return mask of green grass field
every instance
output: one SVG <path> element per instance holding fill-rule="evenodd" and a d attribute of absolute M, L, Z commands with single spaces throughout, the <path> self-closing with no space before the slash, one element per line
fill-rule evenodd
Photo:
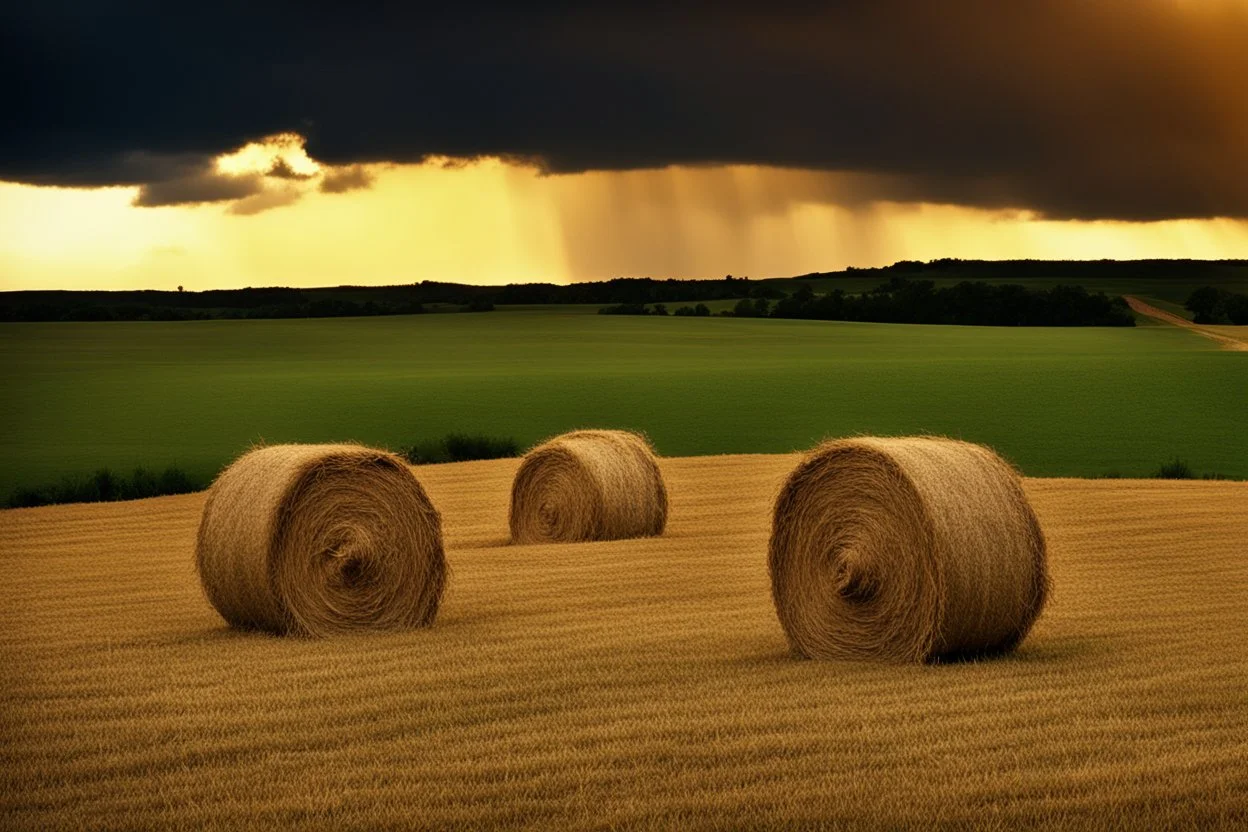
<path fill-rule="evenodd" d="M 1248 478 L 1248 354 L 1219 351 L 1213 342 L 1173 327 L 1106 329 L 934 327 L 806 321 L 613 317 L 534 309 L 522 311 L 351 319 L 180 322 L 11 324 L 0 327 L 0 416 L 5 464 L 0 470 L 0 494 L 104 467 L 177 465 L 205 478 L 253 442 L 356 440 L 395 448 L 456 430 L 510 436 L 525 444 L 578 425 L 644 429 L 667 455 L 789 451 L 808 447 L 826 435 L 934 432 L 992 444 L 1030 475 L 1145 475 L 1177 456 L 1197 470 Z"/>

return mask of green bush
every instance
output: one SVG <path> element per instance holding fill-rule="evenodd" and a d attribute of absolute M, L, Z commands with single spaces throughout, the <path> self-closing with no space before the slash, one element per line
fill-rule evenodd
<path fill-rule="evenodd" d="M 754 301 L 747 299 L 741 299 L 734 307 L 731 314 L 736 317 L 758 317 L 758 312 Z"/>
<path fill-rule="evenodd" d="M 520 449 L 515 440 L 509 437 L 504 438 L 454 433 L 441 439 L 422 442 L 404 449 L 401 454 L 412 464 L 433 464 L 514 457 L 520 455 Z"/>
<path fill-rule="evenodd" d="M 705 303 L 699 303 L 695 306 L 684 305 L 676 309 L 673 314 L 677 316 L 686 316 L 707 317 L 711 315 L 711 310 Z"/>
<path fill-rule="evenodd" d="M 7 505 L 12 508 L 71 503 L 115 501 L 141 499 L 158 496 L 188 493 L 203 489 L 207 484 L 196 481 L 178 467 L 170 466 L 159 472 L 138 467 L 129 478 L 114 473 L 108 468 L 99 469 L 89 476 L 67 477 L 57 484 L 34 488 L 20 488 L 9 497 Z"/>
<path fill-rule="evenodd" d="M 477 296 L 472 298 L 464 308 L 465 312 L 486 312 L 495 310 L 494 302 L 487 296 Z"/>
<path fill-rule="evenodd" d="M 1185 305 L 1186 309 L 1194 313 L 1194 322 L 1198 324 L 1219 324 L 1248 325 L 1248 295 L 1226 291 L 1210 286 L 1205 286 L 1192 292 Z"/>
<path fill-rule="evenodd" d="M 652 314 L 646 303 L 627 303 L 603 307 L 598 310 L 598 314 L 603 315 L 647 315 Z"/>
<path fill-rule="evenodd" d="M 1189 465 L 1184 461 L 1177 458 L 1162 465 L 1154 474 L 1154 478 L 1161 479 L 1194 479 L 1195 475 Z"/>

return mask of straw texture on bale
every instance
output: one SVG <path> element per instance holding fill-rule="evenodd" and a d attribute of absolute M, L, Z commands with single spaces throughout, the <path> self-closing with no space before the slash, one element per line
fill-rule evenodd
<path fill-rule="evenodd" d="M 1014 469 L 986 447 L 937 437 L 883 438 L 862 437 L 828 442 L 812 451 L 791 474 L 776 501 L 769 555 L 773 601 L 792 648 L 809 658 L 866 658 L 912 662 L 1004 652 L 1023 640 L 1045 603 L 1048 583 L 1044 537 Z"/>
<path fill-rule="evenodd" d="M 512 541 L 519 544 L 623 539 L 661 535 L 669 512 L 666 488 L 654 452 L 646 438 L 633 432 L 610 430 L 585 430 L 565 433 L 527 452 L 513 482 L 510 512 Z"/>
<path fill-rule="evenodd" d="M 287 634 L 318 636 L 363 629 L 404 629 L 430 624 L 437 612 L 446 577 L 440 517 L 417 479 L 400 459 L 384 451 L 352 445 L 278 445 L 253 450 L 235 461 L 211 486 L 203 512 L 197 543 L 197 567 L 207 598 L 227 622 L 238 627 Z"/>

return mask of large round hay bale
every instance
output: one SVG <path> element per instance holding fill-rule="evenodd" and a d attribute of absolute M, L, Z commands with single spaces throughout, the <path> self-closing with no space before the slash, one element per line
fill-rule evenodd
<path fill-rule="evenodd" d="M 778 616 L 794 650 L 811 658 L 874 658 L 897 661 L 916 661 L 1002 652 L 1022 641 L 1043 607 L 1048 589 L 1045 540 L 1014 469 L 987 447 L 937 437 L 861 438 L 830 441 L 811 452 L 791 474 L 776 501 L 769 557 L 773 596 Z"/>
<path fill-rule="evenodd" d="M 538 543 L 620 539 L 661 535 L 669 509 L 666 488 L 651 444 L 640 434 L 615 430 L 583 430 L 560 435 L 527 452 L 513 482 L 510 512 L 510 527 L 513 543 Z"/>
<path fill-rule="evenodd" d="M 197 567 L 207 598 L 227 622 L 237 627 L 319 637 L 351 630 L 412 628 L 433 622 L 447 577 L 439 516 L 419 482 L 403 462 L 387 452 L 353 445 L 279 445 L 256 449 L 239 458 L 216 479 L 208 494 L 198 535 Z"/>

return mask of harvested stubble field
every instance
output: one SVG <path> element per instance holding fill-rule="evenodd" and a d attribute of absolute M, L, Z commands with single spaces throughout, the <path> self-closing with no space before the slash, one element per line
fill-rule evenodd
<path fill-rule="evenodd" d="M 430 630 L 312 642 L 228 631 L 201 595 L 191 556 L 202 494 L 119 504 L 62 506 L 0 513 L 0 548 L 7 600 L 0 610 L 3 709 L 0 817 L 8 828 L 300 825 L 334 829 L 506 825 L 545 827 L 716 827 L 901 825 L 1087 827 L 1242 826 L 1248 819 L 1248 484 L 1224 482 L 1026 480 L 1026 487 L 1049 539 L 1053 587 L 1051 603 L 1019 653 L 1001 660 L 938 666 L 811 662 L 791 658 L 771 605 L 765 559 L 771 503 L 797 456 L 735 456 L 663 460 L 672 503 L 668 532 L 660 539 L 523 547 L 506 546 L 508 491 L 517 460 L 426 467 L 417 472 L 444 516 L 452 581 L 437 622 Z"/>

